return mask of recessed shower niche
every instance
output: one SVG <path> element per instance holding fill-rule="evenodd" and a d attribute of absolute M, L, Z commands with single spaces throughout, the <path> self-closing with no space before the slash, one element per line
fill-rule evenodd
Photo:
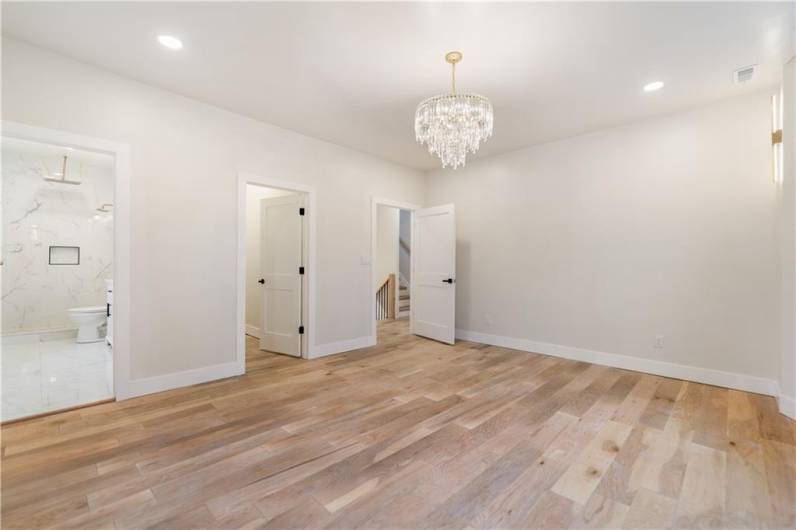
<path fill-rule="evenodd" d="M 49 265 L 80 265 L 80 247 L 76 246 L 49 246 Z"/>

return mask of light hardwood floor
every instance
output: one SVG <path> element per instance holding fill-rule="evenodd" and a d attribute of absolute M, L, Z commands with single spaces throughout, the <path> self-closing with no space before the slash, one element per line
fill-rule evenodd
<path fill-rule="evenodd" d="M 379 346 L 309 362 L 260 352 L 250 341 L 246 376 L 140 398 L 83 409 L 2 428 L 2 528 L 321 528 L 667 528 L 672 527 L 793 528 L 796 499 L 796 452 L 794 423 L 779 415 L 773 398 L 467 342 L 449 346 L 410 336 L 404 321 L 381 324 Z"/>

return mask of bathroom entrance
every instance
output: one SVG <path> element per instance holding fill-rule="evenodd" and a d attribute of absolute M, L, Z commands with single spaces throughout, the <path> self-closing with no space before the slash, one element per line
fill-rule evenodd
<path fill-rule="evenodd" d="M 308 314 L 308 277 L 309 235 L 307 195 L 300 191 L 248 183 L 245 188 L 246 198 L 246 236 L 245 240 L 246 270 L 245 293 L 246 351 L 276 353 L 297 357 L 306 356 L 308 349 Z"/>
<path fill-rule="evenodd" d="M 110 154 L 7 136 L 2 137 L 2 259 L 0 266 L 2 277 L 2 358 L 2 422 L 10 421 L 109 400 L 114 398 L 113 309 L 114 245 L 114 190 L 115 160 Z"/>

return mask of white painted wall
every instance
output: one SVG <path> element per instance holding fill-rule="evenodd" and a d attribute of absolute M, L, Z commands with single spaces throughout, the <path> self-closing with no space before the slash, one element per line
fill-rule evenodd
<path fill-rule="evenodd" d="M 246 192 L 246 321 L 247 331 L 258 337 L 261 325 L 262 287 L 257 281 L 261 278 L 260 263 L 260 201 L 267 198 L 283 196 L 293 194 L 289 191 L 254 185 L 246 185 Z"/>
<path fill-rule="evenodd" d="M 6 37 L 2 48 L 3 119 L 83 134 L 129 144 L 131 160 L 132 219 L 131 264 L 131 376 L 133 380 L 232 363 L 236 353 L 236 295 L 237 173 L 241 171 L 316 186 L 318 197 L 317 342 L 325 351 L 370 335 L 372 286 L 370 280 L 370 196 L 387 196 L 407 202 L 423 203 L 424 181 L 421 173 L 368 155 L 247 118 L 116 75 Z"/>
<path fill-rule="evenodd" d="M 41 144 L 6 138 L 2 143 L 2 334 L 10 333 L 76 329 L 67 312 L 69 308 L 106 305 L 106 279 L 111 279 L 113 270 L 113 211 L 99 212 L 97 208 L 113 201 L 113 158 L 106 156 L 55 148 Z M 50 246 L 79 246 L 79 265 L 50 265 L 49 260 Z M 78 185 L 52 183 L 43 180 L 62 170 L 62 156 L 69 156 L 67 164 L 67 179 L 82 182 Z"/>
<path fill-rule="evenodd" d="M 771 180 L 770 92 L 729 99 L 706 107 L 471 162 L 464 169 L 432 171 L 427 182 L 427 205 L 455 202 L 457 217 L 457 327 L 490 340 L 513 338 L 515 342 L 566 354 L 601 352 L 628 356 L 627 366 L 666 367 L 649 360 L 738 374 L 754 388 L 773 386 L 778 374 L 780 343 L 780 280 L 776 222 L 778 188 Z M 664 335 L 663 348 L 654 348 L 656 335 Z M 725 384 L 734 377 L 720 374 Z"/>
<path fill-rule="evenodd" d="M 782 348 L 779 371 L 780 410 L 796 420 L 796 56 L 784 66 L 783 77 L 784 110 L 783 121 L 783 142 L 784 152 L 783 177 L 780 210 L 780 241 L 782 286 L 781 294 L 782 308 Z"/>
<path fill-rule="evenodd" d="M 370 335 L 372 288 L 367 262 L 370 255 L 370 197 L 375 195 L 418 204 L 456 203 L 458 232 L 457 327 L 491 337 L 509 337 L 591 351 L 616 353 L 644 361 L 659 361 L 774 380 L 786 389 L 787 353 L 781 347 L 781 283 L 776 221 L 777 190 L 770 178 L 769 93 L 740 97 L 699 109 L 468 163 L 465 169 L 431 172 L 426 187 L 423 174 L 373 157 L 221 110 L 16 41 L 2 40 L 3 119 L 128 143 L 131 155 L 132 223 L 131 375 L 140 379 L 231 363 L 235 360 L 237 173 L 241 171 L 315 186 L 318 191 L 318 272 L 317 342 L 325 352 Z M 665 335 L 663 349 L 652 348 L 657 334 Z"/>
<path fill-rule="evenodd" d="M 376 273 L 375 277 L 374 296 L 375 290 L 385 279 L 390 274 L 395 274 L 397 280 L 398 270 L 398 248 L 399 226 L 399 215 L 400 209 L 383 205 L 378 205 L 377 210 L 377 244 L 375 264 L 375 269 Z"/>

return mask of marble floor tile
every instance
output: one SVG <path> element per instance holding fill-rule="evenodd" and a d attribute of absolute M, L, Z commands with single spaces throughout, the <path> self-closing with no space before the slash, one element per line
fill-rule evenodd
<path fill-rule="evenodd" d="M 0 413 L 2 421 L 6 421 L 110 398 L 113 396 L 112 378 L 113 370 L 111 349 L 104 342 L 77 344 L 73 338 L 56 340 L 44 340 L 34 337 L 31 341 L 20 343 L 3 343 L 0 358 L 2 406 Z"/>

